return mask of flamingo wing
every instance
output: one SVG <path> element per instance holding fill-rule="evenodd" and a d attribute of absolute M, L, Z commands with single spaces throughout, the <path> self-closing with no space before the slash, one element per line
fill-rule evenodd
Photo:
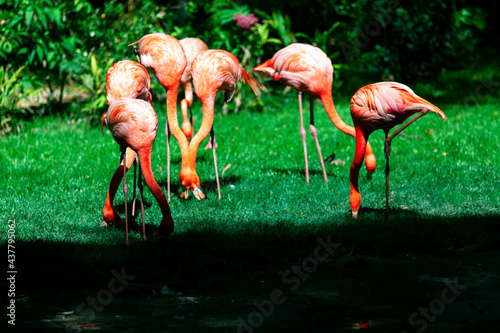
<path fill-rule="evenodd" d="M 406 109 L 413 106 L 426 106 L 430 111 L 439 114 L 445 121 L 445 115 L 441 110 L 431 103 L 415 94 L 408 86 L 395 82 L 382 82 L 368 85 L 358 90 L 351 100 L 351 113 L 354 122 L 374 130 L 380 128 L 391 128 L 403 122 L 409 117 L 418 111 L 413 110 L 409 111 Z"/>

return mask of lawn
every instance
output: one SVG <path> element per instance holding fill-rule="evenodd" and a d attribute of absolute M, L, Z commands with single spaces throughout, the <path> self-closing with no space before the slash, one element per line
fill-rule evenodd
<path fill-rule="evenodd" d="M 493 94 L 474 103 L 463 94 L 458 100 L 427 97 L 446 113 L 446 123 L 430 112 L 393 141 L 391 157 L 390 223 L 384 223 L 385 186 L 382 130 L 369 137 L 379 164 L 372 180 L 366 180 L 364 168 L 361 173 L 362 208 L 358 219 L 351 219 L 349 200 L 349 169 L 356 141 L 335 129 L 318 101 L 316 105 L 315 121 L 324 157 L 335 153 L 338 164 L 326 164 L 329 183 L 324 183 L 312 136 L 307 137 L 311 182 L 306 186 L 296 94 L 292 92 L 266 99 L 265 109 L 216 115 L 214 127 L 217 138 L 219 171 L 231 164 L 222 177 L 222 200 L 218 200 L 211 151 L 199 149 L 198 172 L 207 200 L 181 199 L 179 182 L 180 152 L 174 139 L 171 144 L 173 181 L 170 205 L 176 228 L 167 242 L 142 242 L 138 216 L 133 223 L 130 246 L 125 246 L 124 230 L 100 227 L 108 183 L 119 162 L 119 150 L 110 133 L 76 117 L 52 116 L 37 119 L 20 134 L 0 138 L 2 186 L 2 250 L 7 253 L 7 221 L 15 219 L 16 294 L 28 296 L 27 301 L 17 303 L 16 324 L 27 330 L 50 332 L 88 330 L 140 332 L 144 331 L 275 332 L 295 331 L 340 332 L 369 323 L 371 331 L 386 332 L 416 331 L 425 326 L 428 332 L 468 332 L 480 326 L 485 331 L 498 324 L 500 309 L 499 219 L 500 215 L 499 99 Z M 152 157 L 155 179 L 166 190 L 165 104 L 160 100 L 154 105 L 161 123 Z M 150 240 L 162 217 L 159 207 L 146 187 L 145 194 L 147 235 Z M 456 276 L 460 288 L 455 301 L 444 302 L 444 309 L 432 312 L 432 303 Z M 107 293 L 115 273 L 125 270 L 131 277 L 119 292 Z M 308 261 L 320 244 L 330 241 L 339 245 L 331 253 L 323 248 L 324 260 Z M 340 116 L 350 125 L 349 97 L 335 99 Z M 164 285 L 194 299 L 159 295 Z M 412 312 L 430 306 L 433 320 L 420 316 L 411 318 Z M 194 101 L 195 127 L 200 125 L 201 105 Z M 114 203 L 123 217 L 123 194 L 119 191 Z M 98 297 L 100 306 L 89 306 L 88 297 Z M 272 297 L 273 290 L 284 291 L 281 298 Z M 94 323 L 105 323 L 98 326 L 80 326 Z M 75 311 L 63 316 L 60 311 Z"/>

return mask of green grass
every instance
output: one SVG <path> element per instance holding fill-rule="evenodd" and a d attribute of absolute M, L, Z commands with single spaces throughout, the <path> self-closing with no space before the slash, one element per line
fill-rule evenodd
<path fill-rule="evenodd" d="M 399 136 L 393 141 L 391 157 L 391 183 L 390 224 L 384 222 L 385 186 L 382 131 L 376 132 L 370 138 L 378 163 L 377 170 L 371 181 L 366 180 L 364 168 L 361 174 L 362 208 L 358 220 L 350 218 L 348 173 L 356 142 L 333 127 L 320 103 L 316 105 L 316 124 L 324 157 L 334 152 L 346 165 L 327 165 L 328 183 L 323 183 L 320 165 L 310 133 L 307 138 L 311 183 L 306 187 L 296 94 L 290 93 L 271 99 L 278 107 L 262 112 L 242 112 L 225 116 L 217 113 L 214 126 L 217 139 L 219 168 L 232 164 L 222 178 L 222 201 L 217 199 L 211 151 L 199 150 L 198 171 L 207 200 L 179 199 L 180 152 L 174 139 L 172 143 L 172 165 L 173 193 L 170 205 L 176 228 L 166 244 L 142 242 L 139 229 L 140 218 L 136 218 L 129 247 L 124 247 L 124 230 L 100 227 L 102 210 L 109 181 L 119 162 L 119 148 L 108 131 L 103 138 L 99 125 L 90 129 L 84 121 L 76 121 L 62 117 L 39 118 L 21 134 L 1 138 L 0 197 L 4 198 L 1 211 L 2 249 L 6 247 L 7 220 L 16 220 L 16 262 L 18 266 L 18 288 L 26 290 L 43 289 L 64 291 L 99 288 L 110 279 L 110 269 L 127 266 L 138 278 L 133 282 L 179 285 L 209 281 L 242 279 L 269 266 L 284 270 L 294 262 L 311 254 L 317 244 L 316 237 L 330 238 L 341 245 L 338 258 L 405 258 L 409 256 L 452 256 L 459 250 L 487 251 L 498 248 L 500 207 L 499 99 L 491 99 L 474 106 L 459 104 L 439 104 L 447 117 L 445 124 L 437 115 L 430 113 L 404 131 L 415 139 Z M 152 157 L 154 176 L 164 189 L 166 182 L 165 104 L 156 104 L 160 126 Z M 147 187 L 145 191 L 147 232 L 150 239 L 161 219 L 161 211 Z M 335 100 L 342 119 L 351 124 L 348 104 L 349 98 Z M 114 202 L 123 217 L 123 196 L 120 190 Z M 200 102 L 194 104 L 196 127 L 200 124 Z"/>
<path fill-rule="evenodd" d="M 282 223 L 292 232 L 294 227 L 321 225 L 339 226 L 367 221 L 379 224 L 383 219 L 382 212 L 385 206 L 384 186 L 383 131 L 375 132 L 370 138 L 379 163 L 372 181 L 361 180 L 362 210 L 359 221 L 349 219 L 349 168 L 356 140 L 341 133 L 333 127 L 319 103 L 316 107 L 316 123 L 324 156 L 334 152 L 346 165 L 327 165 L 328 183 L 322 183 L 321 170 L 312 138 L 308 134 L 308 152 L 312 183 L 306 187 L 301 143 L 298 131 L 298 112 L 295 94 L 284 96 L 283 109 L 260 113 L 242 112 L 224 117 L 217 114 L 214 125 L 219 146 L 218 161 L 221 170 L 226 164 L 232 164 L 222 179 L 222 201 L 217 201 L 211 151 L 200 150 L 198 156 L 198 170 L 203 188 L 210 200 L 200 202 L 192 199 L 185 201 L 179 198 L 180 152 L 174 139 L 172 146 L 173 197 L 170 203 L 176 225 L 174 236 L 212 226 L 226 233 L 237 233 L 241 230 L 256 231 Z M 3 218 L 18 220 L 17 236 L 26 242 L 35 240 L 106 244 L 122 241 L 118 231 L 105 231 L 99 227 L 102 206 L 110 178 L 118 163 L 120 150 L 108 131 L 104 138 L 98 127 L 89 129 L 85 124 L 59 118 L 37 119 L 25 133 L 2 138 L 0 144 L 3 152 L 1 170 L 3 176 L 0 194 L 7 199 L 3 207 Z M 419 138 L 414 139 L 400 136 L 394 140 L 391 158 L 392 221 L 396 223 L 408 215 L 418 216 L 423 219 L 433 219 L 496 215 L 499 207 L 498 167 L 500 163 L 498 148 L 500 130 L 497 100 L 488 104 L 466 107 L 462 105 L 439 105 L 448 116 L 445 123 L 431 113 L 407 129 L 406 134 Z M 160 184 L 166 185 L 165 114 L 164 105 L 155 105 L 160 118 L 160 128 L 152 156 L 155 177 Z M 161 218 L 159 208 L 150 193 L 146 190 L 146 217 L 149 224 L 156 225 Z M 347 103 L 338 100 L 337 106 L 343 119 L 351 123 Z M 123 197 L 120 192 L 115 201 L 119 207 L 123 205 Z M 194 110 L 199 125 L 199 110 Z"/>

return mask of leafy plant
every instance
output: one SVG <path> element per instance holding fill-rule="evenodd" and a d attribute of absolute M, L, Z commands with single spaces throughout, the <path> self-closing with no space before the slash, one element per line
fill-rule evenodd
<path fill-rule="evenodd" d="M 26 110 L 18 107 L 18 103 L 22 99 L 38 93 L 41 89 L 30 89 L 25 91 L 22 78 L 22 73 L 25 67 L 20 67 L 12 72 L 9 66 L 0 66 L 0 137 L 11 132 L 15 125 L 19 133 L 19 127 L 18 122 L 19 116 L 25 114 Z"/>
<path fill-rule="evenodd" d="M 84 74 L 83 78 L 83 82 L 91 97 L 89 101 L 85 105 L 82 111 L 88 115 L 92 121 L 98 120 L 101 113 L 103 112 L 107 102 L 106 95 L 106 81 L 105 79 L 107 70 L 110 68 L 114 61 L 114 59 L 108 60 L 102 67 L 98 62 L 95 55 L 92 55 L 90 59 L 90 74 Z"/>

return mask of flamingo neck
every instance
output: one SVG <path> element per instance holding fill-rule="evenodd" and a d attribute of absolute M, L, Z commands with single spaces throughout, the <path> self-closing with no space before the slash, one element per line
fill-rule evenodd
<path fill-rule="evenodd" d="M 202 141 L 206 139 L 210 132 L 212 128 L 214 119 L 214 108 L 215 96 L 210 96 L 202 99 L 203 112 L 203 116 L 201 125 L 199 130 L 196 134 L 192 139 L 189 145 L 189 166 L 191 170 L 193 181 L 198 182 L 198 184 L 194 183 L 192 184 L 199 187 L 199 180 L 197 176 L 196 169 L 196 159 L 198 148 Z"/>
<path fill-rule="evenodd" d="M 147 148 L 137 152 L 139 157 L 141 168 L 145 182 L 153 195 L 157 201 L 160 207 L 163 217 L 159 229 L 162 233 L 166 233 L 170 234 L 173 230 L 174 224 L 171 214 L 170 208 L 168 202 L 164 193 L 154 178 L 151 167 L 151 148 Z"/>
<path fill-rule="evenodd" d="M 327 92 L 319 96 L 320 99 L 331 121 L 334 125 L 336 127 L 342 132 L 355 138 L 355 132 L 354 127 L 350 126 L 343 121 L 338 114 L 334 105 L 331 93 Z"/>
<path fill-rule="evenodd" d="M 178 85 L 167 89 L 167 114 L 168 126 L 172 135 L 174 136 L 178 143 L 181 151 L 182 161 L 182 168 L 188 167 L 188 143 L 186 138 L 180 127 L 178 122 L 177 111 L 177 98 L 179 87 Z"/>

